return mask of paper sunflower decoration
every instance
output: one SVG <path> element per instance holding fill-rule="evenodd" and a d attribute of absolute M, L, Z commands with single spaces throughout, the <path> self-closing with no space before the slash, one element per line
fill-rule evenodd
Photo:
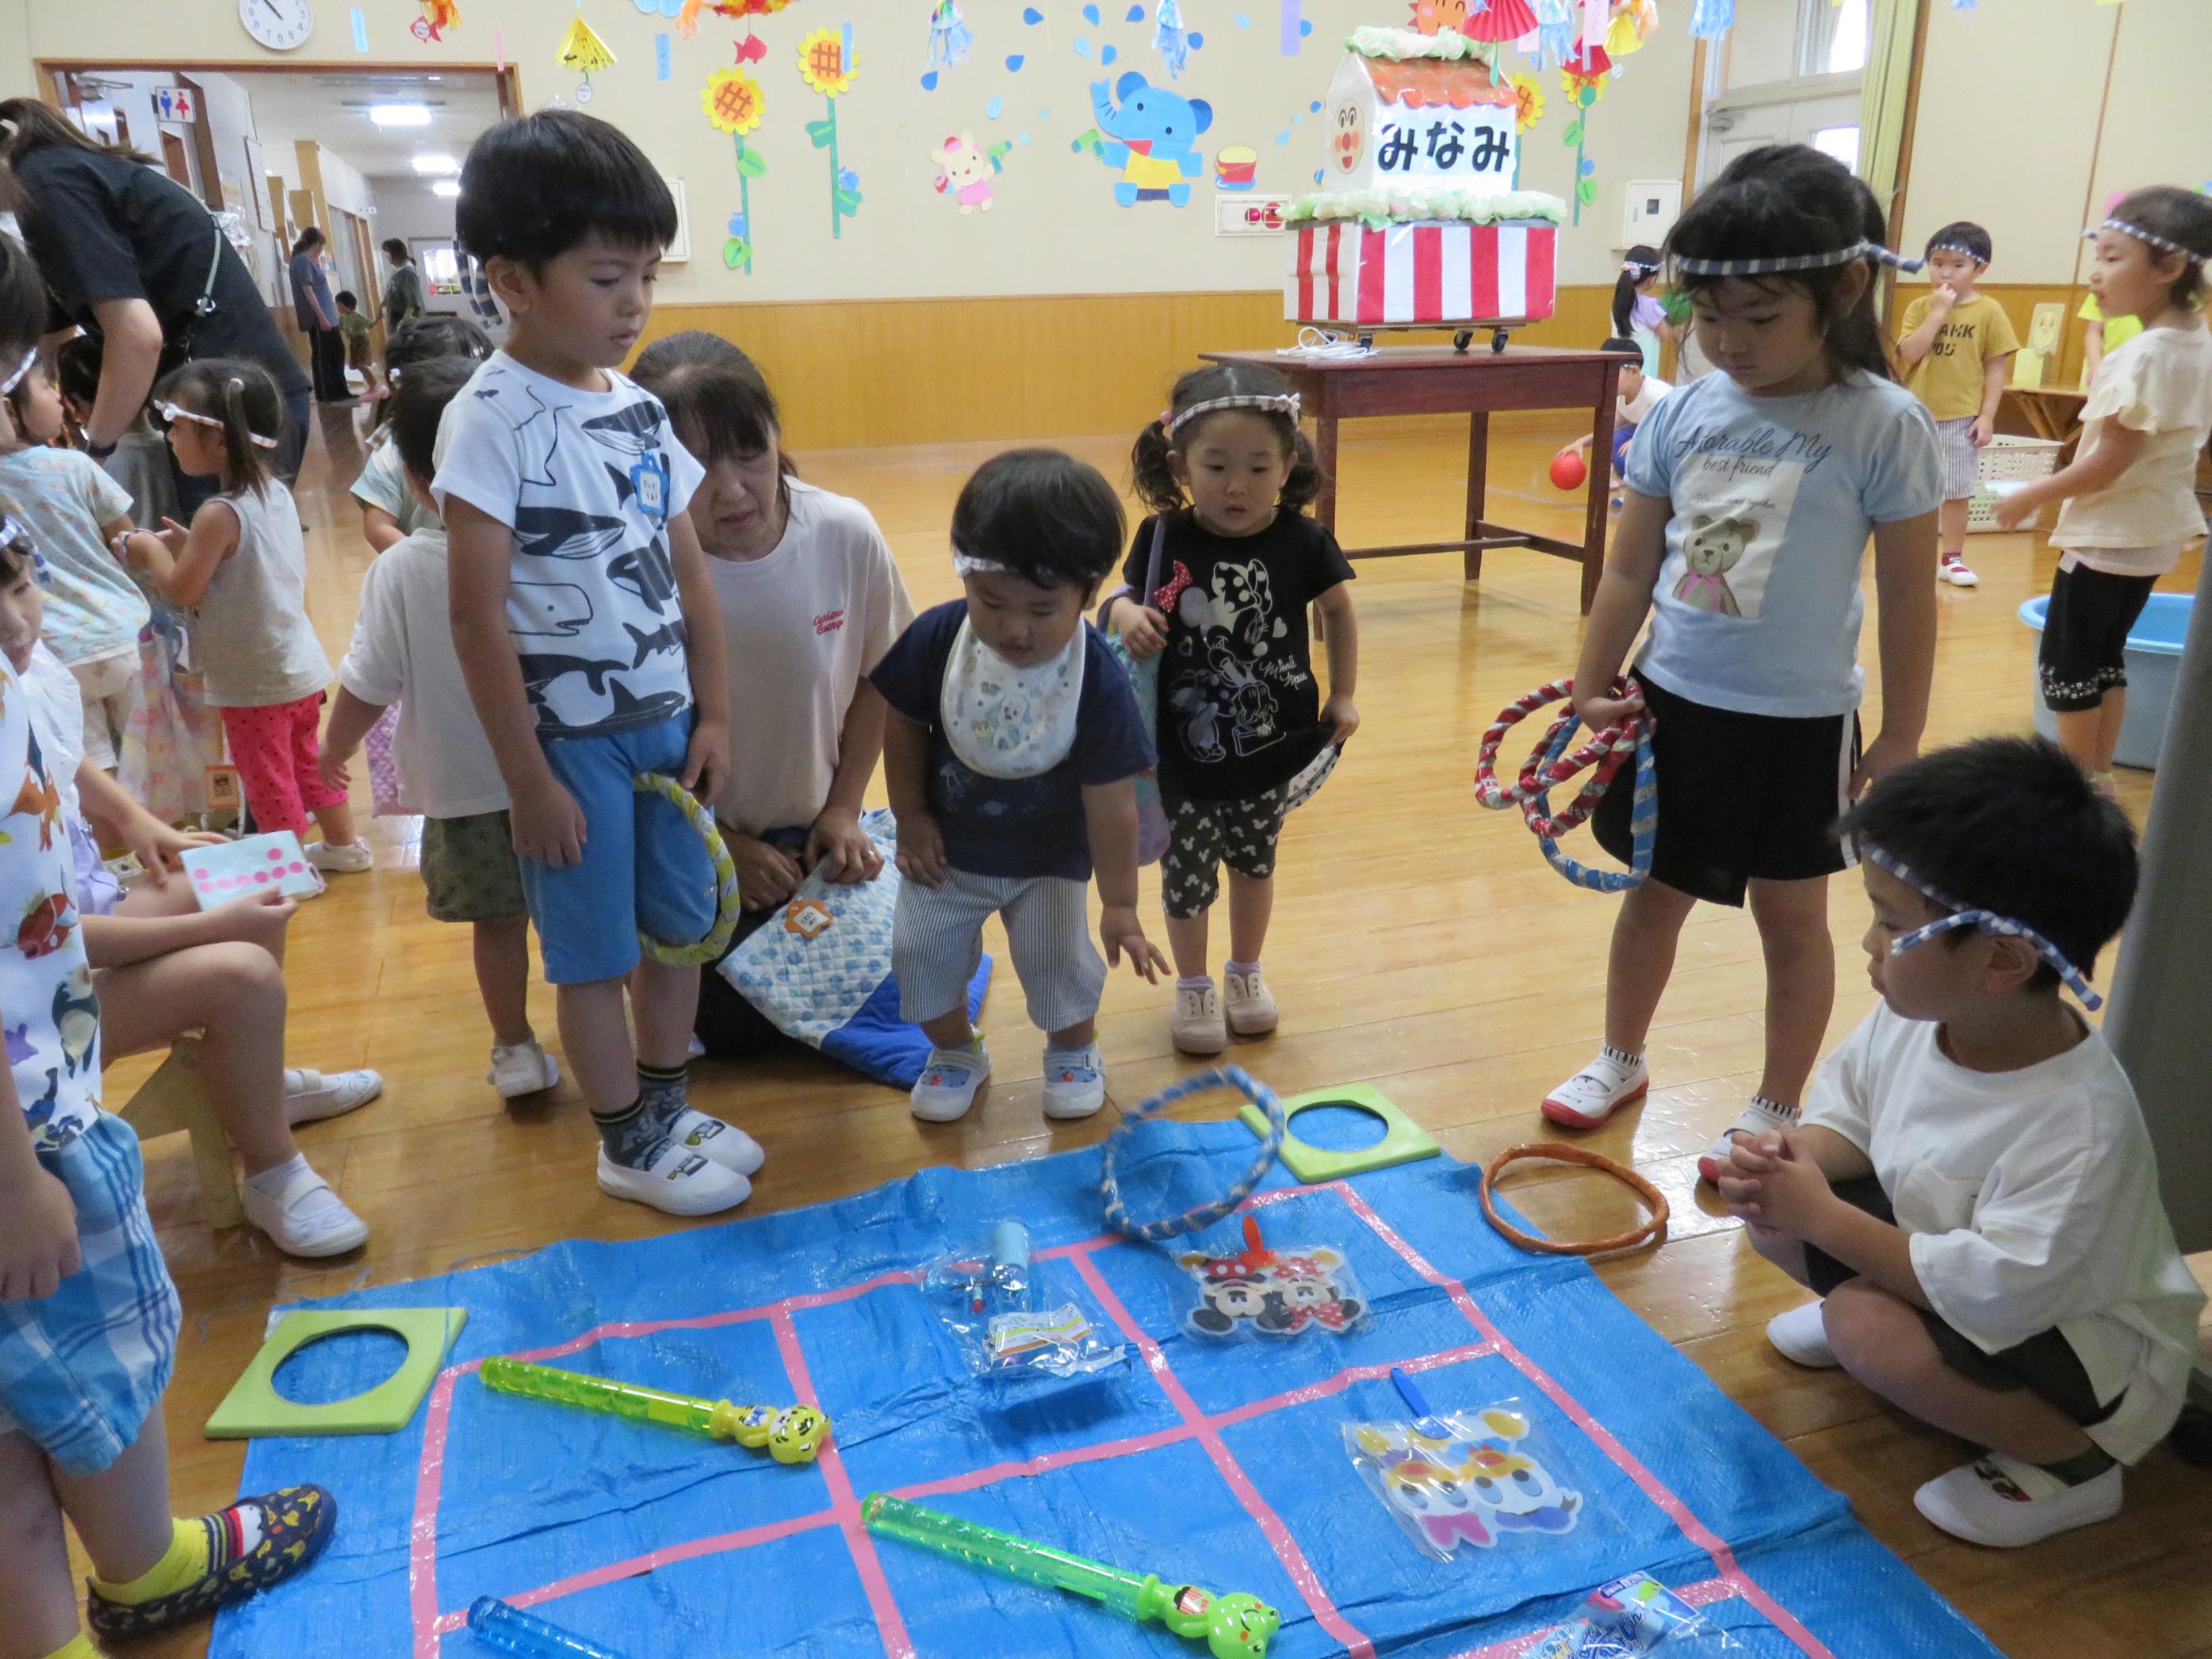
<path fill-rule="evenodd" d="M 1595 163 L 1584 152 L 1589 112 L 1604 89 L 1612 63 L 1604 49 L 1578 42 L 1562 63 L 1562 83 L 1576 106 L 1576 116 L 1563 135 L 1563 142 L 1575 149 L 1575 181 L 1571 198 L 1573 224 L 1579 225 L 1582 210 L 1595 202 Z"/>
<path fill-rule="evenodd" d="M 740 191 L 740 209 L 732 217 L 730 234 L 723 250 L 726 266 L 751 274 L 754 247 L 750 221 L 750 181 L 765 173 L 765 162 L 758 152 L 747 144 L 745 135 L 759 125 L 764 109 L 764 95 L 758 83 L 740 69 L 724 69 L 711 75 L 702 94 L 702 105 L 711 125 L 733 138 Z"/>
<path fill-rule="evenodd" d="M 1517 74 L 1508 77 L 1508 83 L 1515 94 L 1515 118 L 1516 132 L 1525 134 L 1540 121 L 1546 106 L 1545 96 L 1537 78 L 1533 75 Z"/>
<path fill-rule="evenodd" d="M 807 131 L 814 147 L 828 150 L 830 172 L 833 238 L 842 238 L 842 220 L 856 213 L 862 202 L 857 173 L 840 165 L 837 144 L 837 100 L 849 91 L 857 75 L 858 61 L 852 45 L 853 25 L 848 22 L 837 28 L 822 27 L 807 35 L 798 46 L 800 78 L 828 102 L 828 113 L 824 119 L 807 123 Z"/>

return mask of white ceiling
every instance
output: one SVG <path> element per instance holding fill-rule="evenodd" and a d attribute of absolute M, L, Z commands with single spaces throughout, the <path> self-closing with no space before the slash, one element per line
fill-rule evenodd
<path fill-rule="evenodd" d="M 473 140 L 500 118 L 494 77 L 489 73 L 346 72 L 290 70 L 229 73 L 252 100 L 264 138 L 273 130 L 303 137 L 313 136 L 366 176 L 414 176 L 410 158 L 417 152 L 445 152 L 461 161 Z M 429 106 L 433 119 L 425 126 L 379 128 L 365 113 L 369 104 L 415 101 Z"/>

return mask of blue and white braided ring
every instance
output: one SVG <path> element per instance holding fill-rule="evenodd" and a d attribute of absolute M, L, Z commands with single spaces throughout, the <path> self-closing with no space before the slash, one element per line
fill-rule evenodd
<path fill-rule="evenodd" d="M 1179 1079 L 1127 1112 L 1103 1149 L 1101 1185 L 1107 1225 L 1125 1236 L 1158 1243 L 1205 1228 L 1232 1213 L 1253 1194 L 1274 1162 L 1286 1132 L 1286 1117 L 1277 1093 L 1235 1066 L 1224 1066 Z M 1139 1224 L 1131 1222 L 1121 1195 L 1115 1168 L 1117 1147 L 1136 1124 L 1182 1099 L 1218 1088 L 1235 1089 L 1267 1115 L 1268 1127 L 1251 1166 L 1221 1197 L 1170 1218 Z"/>
<path fill-rule="evenodd" d="M 634 777 L 634 793 L 660 794 L 684 813 L 705 845 L 716 877 L 717 919 L 707 936 L 696 943 L 673 945 L 655 939 L 641 928 L 638 934 L 641 948 L 656 961 L 674 967 L 700 966 L 719 959 L 729 945 L 741 915 L 738 879 L 735 866 L 708 809 L 675 778 L 659 773 L 643 773 Z"/>
<path fill-rule="evenodd" d="M 1539 845 L 1547 860 L 1559 873 L 1577 886 L 1601 892 L 1621 891 L 1640 885 L 1650 874 L 1656 836 L 1656 768 L 1652 748 L 1653 720 L 1648 712 L 1636 718 L 1631 820 L 1632 854 L 1629 872 L 1595 868 L 1561 851 L 1555 836 L 1536 829 Z M 1577 725 L 1570 711 L 1555 727 L 1542 763 L 1548 764 L 1562 757 Z M 1533 826 L 1550 817 L 1547 790 L 1530 797 L 1524 812 Z"/>

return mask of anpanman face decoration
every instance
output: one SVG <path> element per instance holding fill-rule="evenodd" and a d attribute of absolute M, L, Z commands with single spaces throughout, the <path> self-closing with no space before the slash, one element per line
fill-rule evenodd
<path fill-rule="evenodd" d="M 1356 101 L 1347 100 L 1338 106 L 1334 118 L 1334 131 L 1330 140 L 1331 155 L 1339 171 L 1348 174 L 1357 170 L 1364 155 L 1364 135 L 1360 106 Z"/>

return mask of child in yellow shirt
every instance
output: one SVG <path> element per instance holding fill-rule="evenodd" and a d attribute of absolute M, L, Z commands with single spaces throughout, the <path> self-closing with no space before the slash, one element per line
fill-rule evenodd
<path fill-rule="evenodd" d="M 1972 588 L 1979 580 L 1962 556 L 1969 504 L 1978 488 L 1978 451 L 1990 444 L 2008 373 L 2008 361 L 2021 342 L 2001 305 L 1974 289 L 1993 255 L 1989 232 L 1971 222 L 1955 222 L 1936 231 L 1925 247 L 1932 292 L 1912 301 L 1904 313 L 1898 352 L 1907 387 L 1926 405 L 1936 425 L 1944 471 L 1944 501 L 1939 514 L 1941 577 L 1952 585 Z"/>

